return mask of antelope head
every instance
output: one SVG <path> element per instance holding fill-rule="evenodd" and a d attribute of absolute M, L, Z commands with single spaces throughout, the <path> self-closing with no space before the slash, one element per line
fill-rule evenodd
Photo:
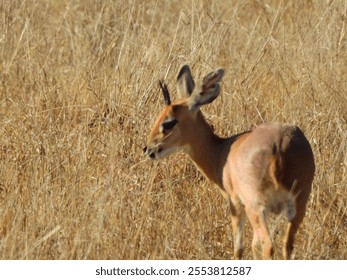
<path fill-rule="evenodd" d="M 208 74 L 196 86 L 192 76 L 189 67 L 186 65 L 181 68 L 177 78 L 177 91 L 182 98 L 174 102 L 171 102 L 170 95 L 166 84 L 162 81 L 159 82 L 164 98 L 165 105 L 158 117 L 148 138 L 146 147 L 144 149 L 145 154 L 152 159 L 161 159 L 168 155 L 181 150 L 188 152 L 194 143 L 194 133 L 200 124 L 198 122 L 202 117 L 200 107 L 213 101 L 220 94 L 220 83 L 224 74 L 224 70 L 220 68 Z"/>

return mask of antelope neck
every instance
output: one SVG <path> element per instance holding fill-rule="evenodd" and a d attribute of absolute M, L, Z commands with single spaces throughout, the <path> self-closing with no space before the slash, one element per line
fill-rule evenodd
<path fill-rule="evenodd" d="M 202 114 L 199 113 L 197 125 L 194 128 L 191 139 L 190 148 L 187 152 L 190 157 L 197 166 L 204 174 L 207 177 L 214 183 L 222 187 L 223 184 L 222 179 L 222 173 L 223 167 L 226 161 L 226 155 L 225 151 L 230 149 L 231 142 L 229 138 L 222 138 L 213 133 L 211 126 L 207 123 Z"/>

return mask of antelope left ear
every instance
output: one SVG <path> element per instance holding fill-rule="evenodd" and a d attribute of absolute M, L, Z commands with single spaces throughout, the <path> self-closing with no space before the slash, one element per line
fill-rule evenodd
<path fill-rule="evenodd" d="M 210 103 L 219 95 L 220 91 L 220 83 L 224 75 L 224 69 L 220 68 L 210 73 L 204 77 L 197 88 L 195 88 L 190 98 L 189 103 L 189 109 L 192 111 L 198 111 L 202 105 L 204 105 Z"/>
<path fill-rule="evenodd" d="M 190 69 L 188 65 L 184 65 L 181 69 L 178 75 L 177 80 L 177 91 L 181 97 L 182 98 L 189 97 L 192 93 L 194 89 L 195 85 L 195 83 L 192 77 Z"/>

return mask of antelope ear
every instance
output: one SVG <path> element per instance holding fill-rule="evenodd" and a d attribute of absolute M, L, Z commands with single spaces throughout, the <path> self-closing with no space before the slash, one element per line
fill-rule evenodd
<path fill-rule="evenodd" d="M 198 86 L 194 90 L 190 98 L 189 103 L 189 109 L 192 111 L 198 111 L 202 105 L 210 103 L 219 95 L 220 91 L 220 83 L 224 75 L 224 69 L 220 68 L 212 72 L 205 76 Z"/>
<path fill-rule="evenodd" d="M 192 93 L 195 87 L 195 83 L 192 77 L 190 69 L 188 65 L 184 65 L 181 69 L 178 75 L 177 80 L 177 91 L 181 97 L 182 98 L 189 97 Z"/>

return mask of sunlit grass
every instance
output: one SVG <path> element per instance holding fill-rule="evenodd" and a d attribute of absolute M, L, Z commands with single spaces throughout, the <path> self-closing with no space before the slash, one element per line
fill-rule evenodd
<path fill-rule="evenodd" d="M 295 253 L 296 259 L 347 259 L 347 198 L 346 179 L 347 147 L 346 143 L 347 119 L 346 81 L 347 75 L 346 23 L 347 9 L 345 1 L 150 1 L 0 1 L 0 259 L 230 259 L 232 255 L 232 236 L 228 206 L 215 187 L 205 180 L 186 156 L 177 154 L 161 162 L 152 162 L 143 156 L 142 150 L 147 135 L 163 103 L 158 86 L 158 79 L 164 78 L 175 99 L 175 81 L 178 69 L 188 63 L 197 79 L 219 66 L 226 69 L 221 95 L 213 104 L 202 110 L 218 134 L 225 136 L 247 130 L 262 122 L 275 121 L 293 123 L 301 127 L 313 147 L 317 169 L 306 217 L 297 237 Z M 250 227 L 246 227 L 246 258 L 252 258 Z M 282 257 L 277 247 L 276 258 Z M 280 241 L 281 230 L 275 238 Z"/>

